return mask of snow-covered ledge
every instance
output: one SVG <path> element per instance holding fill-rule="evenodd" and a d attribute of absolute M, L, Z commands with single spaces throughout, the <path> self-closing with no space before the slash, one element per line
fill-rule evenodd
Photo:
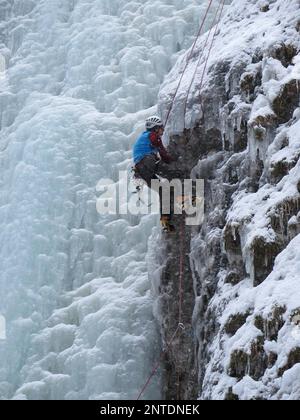
<path fill-rule="evenodd" d="M 188 104 L 188 111 L 184 121 L 183 109 L 186 91 L 205 38 L 199 40 L 197 52 L 191 61 L 175 102 L 168 129 L 170 149 L 192 172 L 192 176 L 206 179 L 206 219 L 200 230 L 192 232 L 190 257 L 192 278 L 186 278 L 190 287 L 193 281 L 195 304 L 192 325 L 196 340 L 193 350 L 197 352 L 198 381 L 197 386 L 199 399 L 300 399 L 300 391 L 297 378 L 300 361 L 300 343 L 299 320 L 300 316 L 299 273 L 300 250 L 299 245 L 300 223 L 300 149 L 299 136 L 300 126 L 299 91 L 300 69 L 300 20 L 298 0 L 273 0 L 268 1 L 236 0 L 229 6 L 221 24 L 204 79 L 204 85 L 201 95 L 198 89 L 205 60 L 200 65 Z M 162 115 L 166 114 L 186 59 L 187 53 L 175 66 L 161 89 L 159 105 Z M 168 277 L 162 274 L 161 282 L 170 286 L 176 279 L 176 266 Z M 174 243 L 170 250 L 170 259 L 178 251 Z"/>

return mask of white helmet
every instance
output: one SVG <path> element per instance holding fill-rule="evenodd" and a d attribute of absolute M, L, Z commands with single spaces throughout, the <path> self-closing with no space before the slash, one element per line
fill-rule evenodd
<path fill-rule="evenodd" d="M 147 118 L 146 123 L 146 130 L 150 130 L 156 127 L 163 127 L 163 123 L 161 119 L 157 116 L 154 116 Z"/>

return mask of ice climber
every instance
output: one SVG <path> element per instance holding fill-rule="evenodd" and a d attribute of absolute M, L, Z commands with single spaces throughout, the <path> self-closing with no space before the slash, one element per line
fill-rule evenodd
<path fill-rule="evenodd" d="M 133 157 L 135 166 L 134 168 L 136 176 L 143 179 L 149 188 L 151 188 L 151 181 L 156 179 L 165 178 L 170 181 L 181 178 L 181 173 L 170 165 L 173 160 L 165 148 L 162 141 L 162 136 L 164 132 L 164 127 L 160 118 L 156 116 L 153 116 L 146 119 L 146 131 L 139 137 L 134 146 L 133 153 Z M 162 201 L 163 200 L 161 187 L 158 192 L 160 199 L 160 204 L 161 222 L 162 226 L 165 231 L 174 231 L 174 227 L 171 222 L 171 215 L 163 213 Z"/>

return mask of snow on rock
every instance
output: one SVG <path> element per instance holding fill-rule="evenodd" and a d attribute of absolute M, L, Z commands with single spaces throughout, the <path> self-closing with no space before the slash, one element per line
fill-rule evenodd
<path fill-rule="evenodd" d="M 215 399 L 224 399 L 224 387 L 231 388 L 233 394 L 244 400 L 253 399 L 286 399 L 286 393 L 290 399 L 298 399 L 299 395 L 286 388 L 287 378 L 296 378 L 288 369 L 295 369 L 294 363 L 300 363 L 300 328 L 296 319 L 299 313 L 300 294 L 298 285 L 299 281 L 299 252 L 300 236 L 298 235 L 276 259 L 273 271 L 267 279 L 254 289 L 248 279 L 229 289 L 223 281 L 219 282 L 217 294 L 211 301 L 211 309 L 217 310 L 221 306 L 226 305 L 220 320 L 220 332 L 211 351 L 215 354 L 214 358 L 222 360 L 224 372 L 231 374 L 226 378 L 223 372 L 220 384 L 212 389 L 209 369 L 206 375 L 204 384 L 203 399 L 212 392 Z M 299 390 L 296 384 L 288 385 L 295 390 Z M 238 375 L 239 381 L 233 380 L 234 375 Z M 224 337 L 224 329 L 228 337 Z"/>
<path fill-rule="evenodd" d="M 183 113 L 187 90 L 206 39 L 201 36 L 175 99 L 168 127 L 170 148 L 192 172 L 192 177 L 205 179 L 206 216 L 203 225 L 194 231 L 191 240 L 191 264 L 196 301 L 193 317 L 193 329 L 197 339 L 195 350 L 199 356 L 195 366 L 199 369 L 199 399 L 235 400 L 268 399 L 296 400 L 300 398 L 298 380 L 300 357 L 299 327 L 300 319 L 299 273 L 300 249 L 300 161 L 299 124 L 300 38 L 299 34 L 300 8 L 299 0 L 233 0 L 221 21 L 205 73 L 201 93 L 199 89 L 207 55 L 203 54 L 187 105 L 187 115 Z M 159 106 L 162 116 L 166 114 L 190 51 L 179 59 L 162 86 Z"/>
<path fill-rule="evenodd" d="M 241 87 L 248 90 L 247 94 L 251 93 L 251 83 L 255 82 L 255 77 L 262 77 L 258 74 L 263 66 L 263 80 L 268 86 L 269 100 L 289 81 L 295 79 L 299 80 L 299 70 L 291 65 L 299 46 L 299 33 L 296 29 L 299 17 L 296 12 L 299 8 L 299 0 L 267 1 L 268 10 L 264 11 L 259 1 L 240 0 L 239 2 L 235 1 L 227 8 L 219 26 L 204 76 L 201 95 L 198 91 L 208 55 L 208 47 L 203 51 L 207 37 L 203 36 L 198 42 L 196 51 L 191 59 L 176 97 L 169 128 L 169 133 L 181 133 L 184 127 L 189 128 L 195 124 L 201 114 L 201 98 L 211 89 L 214 82 L 213 70 L 218 63 L 228 67 L 225 79 L 226 91 L 238 89 L 241 81 Z M 160 91 L 160 111 L 165 115 L 178 83 L 178 75 L 183 69 L 189 54 L 189 50 L 183 57 L 179 59 L 166 79 Z M 184 119 L 183 110 L 186 94 L 200 53 L 202 55 L 189 98 L 187 114 Z M 236 78 L 233 70 L 239 67 L 244 68 L 243 76 Z M 214 34 L 213 30 L 207 45 L 211 43 Z"/>
<path fill-rule="evenodd" d="M 150 291 L 146 263 L 147 241 L 157 221 L 157 216 L 136 217 L 100 216 L 96 210 L 96 185 L 101 178 L 111 178 L 118 183 L 118 171 L 130 168 L 131 147 L 136 137 L 143 129 L 144 119 L 155 112 L 159 85 L 178 57 L 191 43 L 207 4 L 194 0 L 142 1 L 50 0 L 6 0 L 0 2 L 0 55 L 7 70 L 0 75 L 0 191 L 1 290 L 0 311 L 7 319 L 7 341 L 0 341 L 0 398 L 33 399 L 134 399 L 146 380 L 159 353 L 160 341 L 152 311 L 153 298 Z M 161 398 L 160 379 L 156 379 L 146 391 L 144 398 Z"/>

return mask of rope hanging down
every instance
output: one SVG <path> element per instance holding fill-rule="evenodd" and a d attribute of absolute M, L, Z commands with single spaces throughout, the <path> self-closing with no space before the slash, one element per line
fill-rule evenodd
<path fill-rule="evenodd" d="M 182 314 L 183 294 L 184 274 L 184 268 L 185 248 L 185 222 L 184 213 L 182 216 L 180 236 L 180 252 L 179 273 L 179 319 L 178 324 L 183 326 L 182 321 Z"/>
<path fill-rule="evenodd" d="M 183 297 L 184 289 L 183 291 L 184 279 L 184 262 L 186 254 L 185 245 L 185 212 L 183 212 L 181 223 L 180 238 L 180 251 L 179 274 L 179 318 L 178 325 L 182 325 L 184 330 L 183 317 Z M 179 348 L 176 354 L 177 358 L 176 362 L 177 378 L 177 400 L 181 399 L 180 398 L 180 373 L 178 369 L 178 357 L 180 349 Z M 180 343 L 179 343 L 178 343 L 180 348 Z"/>
<path fill-rule="evenodd" d="M 177 328 L 171 339 L 167 344 L 165 349 L 162 351 L 159 359 L 152 372 L 144 386 L 136 400 L 140 400 L 141 397 L 149 385 L 152 379 L 157 372 L 159 368 L 162 361 L 162 358 L 167 351 L 170 347 L 178 333 L 179 329 L 184 330 L 184 326 L 182 324 L 178 324 Z"/>
<path fill-rule="evenodd" d="M 154 367 L 147 381 L 143 387 L 138 397 L 137 396 L 137 401 L 139 400 L 149 385 L 153 377 L 154 377 L 158 370 L 162 361 L 163 356 L 169 349 L 174 341 L 180 330 L 181 332 L 185 330 L 185 326 L 182 322 L 183 314 L 182 308 L 183 300 L 183 293 L 184 271 L 185 245 L 185 222 L 184 217 L 182 219 L 180 235 L 180 260 L 179 283 L 179 320 L 178 325 L 175 332 L 166 347 L 161 353 L 160 357 L 158 361 Z M 179 374 L 177 374 L 177 387 L 178 385 L 177 391 L 179 396 Z"/>
<path fill-rule="evenodd" d="M 217 10 L 211 27 L 209 31 L 203 48 L 196 65 L 195 70 L 188 89 L 185 101 L 184 112 L 184 129 L 185 127 L 185 116 L 186 118 L 188 100 L 191 90 L 195 80 L 196 74 L 203 56 L 212 32 L 214 25 L 215 29 L 205 62 L 199 87 L 199 91 L 201 95 L 201 91 L 203 84 L 204 78 L 206 70 L 210 56 L 214 42 L 221 19 L 223 11 L 225 4 L 225 0 L 221 0 Z M 218 18 L 219 11 L 220 14 Z"/>
<path fill-rule="evenodd" d="M 208 55 L 203 72 L 199 88 L 200 96 L 201 98 L 201 92 L 203 85 L 204 78 L 205 74 L 209 59 L 216 36 L 220 23 L 222 17 L 225 4 L 225 1 L 227 0 L 222 0 L 221 5 L 221 9 L 220 16 L 219 16 L 217 24 L 215 28 L 214 34 L 209 50 Z"/>
<path fill-rule="evenodd" d="M 154 367 L 147 381 L 143 387 L 137 398 L 137 402 L 140 399 L 158 370 L 164 355 L 171 346 L 180 330 L 182 331 L 186 330 L 182 322 L 183 314 L 182 315 L 183 294 L 184 272 L 185 246 L 184 248 L 185 240 L 185 221 L 183 216 L 180 234 L 180 255 L 179 278 L 179 316 L 178 325 L 171 339 L 162 352 L 158 361 Z M 172 110 L 178 92 L 184 76 L 198 40 L 200 36 L 209 12 L 214 0 L 210 0 L 204 17 L 199 30 L 188 57 L 170 106 L 165 123 L 166 126 Z M 221 0 L 218 8 L 211 28 L 208 35 L 204 48 L 206 48 L 212 29 L 216 22 L 219 11 L 221 11 L 211 44 L 208 53 L 201 81 L 200 88 L 201 89 L 207 65 L 214 41 L 220 21 L 225 3 L 225 0 Z M 197 72 L 197 68 L 203 55 L 203 51 L 198 61 L 192 82 L 187 95 L 190 93 L 190 90 Z M 179 391 L 179 380 L 178 382 L 178 393 Z M 188 100 L 188 95 L 187 97 L 186 104 Z"/>
<path fill-rule="evenodd" d="M 213 0 L 210 0 L 206 12 L 202 21 L 197 35 L 191 49 L 186 61 L 186 63 L 181 75 L 178 85 L 172 99 L 169 110 L 168 111 L 165 123 L 165 127 L 167 125 L 175 100 L 176 97 L 183 79 L 183 77 L 187 69 L 190 60 L 193 54 L 195 47 L 200 36 L 210 10 L 213 2 Z"/>

